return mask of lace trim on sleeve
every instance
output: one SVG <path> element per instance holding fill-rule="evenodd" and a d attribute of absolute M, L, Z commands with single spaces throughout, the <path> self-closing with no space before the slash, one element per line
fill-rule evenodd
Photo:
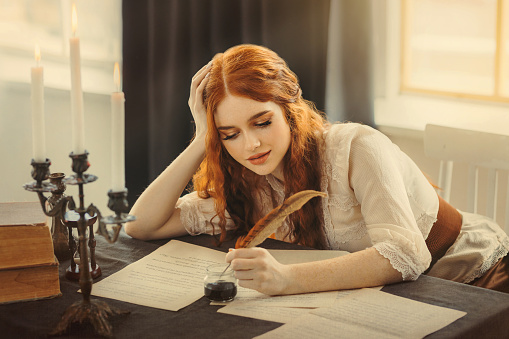
<path fill-rule="evenodd" d="M 412 280 L 416 280 L 422 272 L 424 272 L 429 265 L 431 258 L 431 256 L 426 264 L 419 260 L 415 254 L 409 253 L 409 251 L 399 244 L 386 241 L 387 242 L 378 243 L 373 246 L 381 255 L 388 259 L 394 268 L 401 273 L 404 281 Z"/>
<path fill-rule="evenodd" d="M 189 199 L 179 199 L 175 207 L 181 209 L 180 216 L 180 220 L 187 232 L 191 235 L 197 235 L 205 233 L 207 222 L 207 220 L 199 211 L 197 204 Z"/>
<path fill-rule="evenodd" d="M 181 198 L 177 201 L 176 208 L 180 208 L 180 220 L 185 229 L 190 235 L 209 234 L 218 234 L 221 232 L 219 227 L 217 224 L 218 218 L 213 219 L 216 215 L 213 198 L 204 199 L 199 197 L 195 192 L 193 192 Z M 225 228 L 228 230 L 235 228 L 235 224 L 227 212 L 225 212 L 226 222 Z"/>

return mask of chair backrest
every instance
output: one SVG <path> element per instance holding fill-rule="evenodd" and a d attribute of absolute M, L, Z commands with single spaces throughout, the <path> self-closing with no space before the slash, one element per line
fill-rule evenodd
<path fill-rule="evenodd" d="M 477 213 L 478 204 L 479 168 L 486 168 L 488 172 L 486 194 L 486 215 L 493 219 L 497 220 L 497 206 L 499 195 L 500 177 L 503 173 L 507 176 L 507 170 L 509 170 L 509 135 L 502 135 L 429 124 L 425 127 L 424 140 L 425 155 L 440 160 L 440 165 L 438 185 L 441 189 L 438 193 L 448 202 L 450 198 L 453 167 L 454 162 L 468 164 L 467 212 Z M 509 234 L 509 180 L 508 180 L 504 215 L 502 227 Z"/>

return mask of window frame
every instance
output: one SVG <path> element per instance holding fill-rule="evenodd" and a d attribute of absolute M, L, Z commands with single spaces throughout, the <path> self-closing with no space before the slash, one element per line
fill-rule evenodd
<path fill-rule="evenodd" d="M 426 124 L 430 123 L 453 127 L 470 129 L 500 134 L 509 135 L 509 102 L 483 100 L 473 97 L 445 96 L 435 93 L 403 91 L 401 87 L 401 38 L 402 0 L 373 1 L 373 13 L 381 13 L 382 18 L 375 19 L 373 23 L 374 45 L 375 54 L 377 57 L 376 64 L 382 67 L 375 67 L 375 123 L 380 130 L 409 137 L 421 139 Z"/>

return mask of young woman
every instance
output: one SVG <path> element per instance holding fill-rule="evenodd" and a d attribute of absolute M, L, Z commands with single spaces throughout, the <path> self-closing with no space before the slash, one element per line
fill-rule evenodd
<path fill-rule="evenodd" d="M 423 273 L 443 278 L 509 292 L 508 263 L 509 239 L 496 223 L 481 216 L 460 212 L 438 197 L 435 190 L 411 159 L 381 133 L 369 127 L 353 123 L 329 124 L 310 102 L 303 99 L 297 78 L 278 55 L 267 48 L 251 45 L 239 45 L 217 55 L 192 78 L 189 103 L 196 126 L 196 135 L 188 147 L 140 196 L 130 212 L 138 219 L 126 225 L 126 232 L 133 237 L 143 239 L 168 238 L 186 234 L 220 234 L 220 240 L 224 241 L 228 230 L 236 235 L 245 234 L 258 220 L 292 194 L 310 189 L 328 193 L 325 198 L 313 198 L 298 211 L 291 214 L 275 234 L 277 239 L 322 249 L 346 250 L 352 253 L 338 258 L 305 264 L 281 265 L 263 248 L 237 249 L 227 253 L 226 261 L 231 263 L 240 285 L 271 295 L 369 287 L 416 279 Z M 192 177 L 195 191 L 179 198 Z"/>

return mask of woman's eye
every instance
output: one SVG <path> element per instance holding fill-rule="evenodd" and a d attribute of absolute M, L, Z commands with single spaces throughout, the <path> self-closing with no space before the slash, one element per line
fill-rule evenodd
<path fill-rule="evenodd" d="M 223 140 L 229 140 L 237 136 L 238 134 L 239 133 L 234 133 L 236 134 L 228 135 L 223 137 Z"/>
<path fill-rule="evenodd" d="M 272 121 L 270 119 L 264 122 L 255 124 L 258 127 L 264 127 L 270 125 Z"/>

